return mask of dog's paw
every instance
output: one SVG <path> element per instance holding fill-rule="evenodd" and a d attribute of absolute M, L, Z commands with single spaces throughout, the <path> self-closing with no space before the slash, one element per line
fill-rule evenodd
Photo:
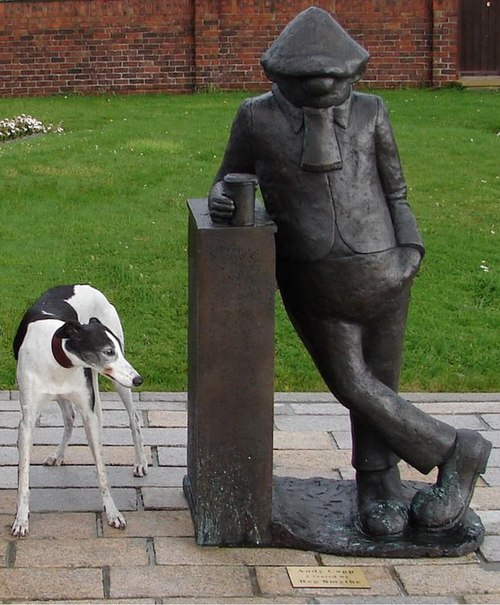
<path fill-rule="evenodd" d="M 112 519 L 108 518 L 108 522 L 110 526 L 119 529 L 125 529 L 126 525 L 126 522 L 124 518 L 121 514 L 117 514 L 119 515 L 113 518 Z"/>
<path fill-rule="evenodd" d="M 53 455 L 49 455 L 43 462 L 43 465 L 48 466 L 59 466 L 63 465 L 65 459 L 57 457 Z"/>
<path fill-rule="evenodd" d="M 22 538 L 28 535 L 29 531 L 29 524 L 28 519 L 21 519 L 17 517 L 16 518 L 11 528 L 11 534 L 16 537 Z"/>
<path fill-rule="evenodd" d="M 126 522 L 123 516 L 118 509 L 114 508 L 113 510 L 105 509 L 106 514 L 109 526 L 119 529 L 124 529 L 126 526 Z"/>
<path fill-rule="evenodd" d="M 134 467 L 133 475 L 136 477 L 141 477 L 146 476 L 148 472 L 147 468 L 148 466 L 147 462 L 145 462 L 141 464 L 135 464 Z"/>

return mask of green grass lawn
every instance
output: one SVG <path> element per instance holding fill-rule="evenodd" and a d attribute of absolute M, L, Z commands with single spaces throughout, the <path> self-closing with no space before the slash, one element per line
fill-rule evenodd
<path fill-rule="evenodd" d="M 187 385 L 187 198 L 206 196 L 223 153 L 234 114 L 245 93 L 216 93 L 187 96 L 78 96 L 0 100 L 0 119 L 25 113 L 64 128 L 64 134 L 51 133 L 0 144 L 0 170 L 2 190 L 0 201 L 1 248 L 0 265 L 0 388 L 15 388 L 15 366 L 11 351 L 12 338 L 24 309 L 49 287 L 63 283 L 90 283 L 104 291 L 119 309 L 127 337 L 128 357 L 145 377 L 144 390 L 185 390 Z M 494 92 L 449 90 L 390 90 L 380 93 L 388 104 L 410 191 L 410 200 L 427 245 L 427 255 L 414 287 L 407 333 L 402 390 L 500 390 L 498 332 L 500 323 L 498 266 L 499 256 L 498 238 L 500 94 Z M 278 299 L 277 320 L 276 390 L 326 390 L 289 324 Z"/>

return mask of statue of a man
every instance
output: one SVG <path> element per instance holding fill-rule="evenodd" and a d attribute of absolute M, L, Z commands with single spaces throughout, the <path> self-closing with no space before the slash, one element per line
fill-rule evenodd
<path fill-rule="evenodd" d="M 407 201 L 407 189 L 386 108 L 378 96 L 353 92 L 352 85 L 361 77 L 370 55 L 326 12 L 312 7 L 294 18 L 262 57 L 263 69 L 273 84 L 271 92 L 243 102 L 236 117 L 224 157 L 208 199 L 213 221 L 229 221 L 234 211 L 233 201 L 225 195 L 223 177 L 230 172 L 256 173 L 267 211 L 277 226 L 277 281 L 288 315 L 330 390 L 350 411 L 360 524 L 365 533 L 373 537 L 392 537 L 404 533 L 409 523 L 428 531 L 442 531 L 460 522 L 467 510 L 479 474 L 484 471 L 492 445 L 475 431 L 456 429 L 429 416 L 397 394 L 410 287 L 424 253 L 422 240 Z M 425 475 L 438 466 L 438 482 L 416 493 L 410 507 L 404 502 L 398 464 L 400 457 Z"/>

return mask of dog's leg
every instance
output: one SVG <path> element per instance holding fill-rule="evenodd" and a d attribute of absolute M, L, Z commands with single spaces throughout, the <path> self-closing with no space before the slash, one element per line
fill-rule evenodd
<path fill-rule="evenodd" d="M 64 432 L 60 443 L 54 454 L 49 456 L 45 459 L 43 464 L 49 466 L 59 466 L 63 464 L 65 451 L 68 443 L 71 437 L 75 418 L 75 411 L 72 403 L 60 397 L 57 402 L 61 410 L 64 422 Z"/>
<path fill-rule="evenodd" d="M 141 420 L 133 402 L 132 394 L 131 390 L 115 382 L 116 389 L 121 398 L 128 413 L 130 427 L 134 444 L 135 460 L 133 475 L 139 477 L 146 475 L 148 464 L 146 457 L 143 443 L 143 439 L 141 427 Z"/>
<path fill-rule="evenodd" d="M 101 495 L 104 509 L 110 526 L 117 528 L 124 528 L 126 523 L 124 518 L 114 503 L 109 486 L 102 454 L 101 425 L 99 420 L 99 416 L 87 400 L 80 405 L 82 418 L 89 446 L 95 461 Z M 96 400 L 95 407 L 100 406 L 100 402 Z M 98 400 L 98 392 L 96 391 L 95 398 Z"/>
<path fill-rule="evenodd" d="M 28 401 L 20 391 L 20 399 L 22 418 L 19 424 L 18 433 L 18 453 L 19 457 L 18 468 L 18 496 L 16 517 L 11 529 L 12 536 L 22 537 L 27 536 L 29 529 L 29 484 L 30 454 L 33 430 L 37 419 L 39 406 L 35 405 L 33 400 Z"/>

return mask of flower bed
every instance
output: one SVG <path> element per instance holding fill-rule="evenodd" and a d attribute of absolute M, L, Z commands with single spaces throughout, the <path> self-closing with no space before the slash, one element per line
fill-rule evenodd
<path fill-rule="evenodd" d="M 50 132 L 63 132 L 62 127 L 55 127 L 51 124 L 45 124 L 39 120 L 28 115 L 22 114 L 12 119 L 6 119 L 0 120 L 0 142 L 17 139 L 18 138 L 38 134 L 42 134 Z"/>

